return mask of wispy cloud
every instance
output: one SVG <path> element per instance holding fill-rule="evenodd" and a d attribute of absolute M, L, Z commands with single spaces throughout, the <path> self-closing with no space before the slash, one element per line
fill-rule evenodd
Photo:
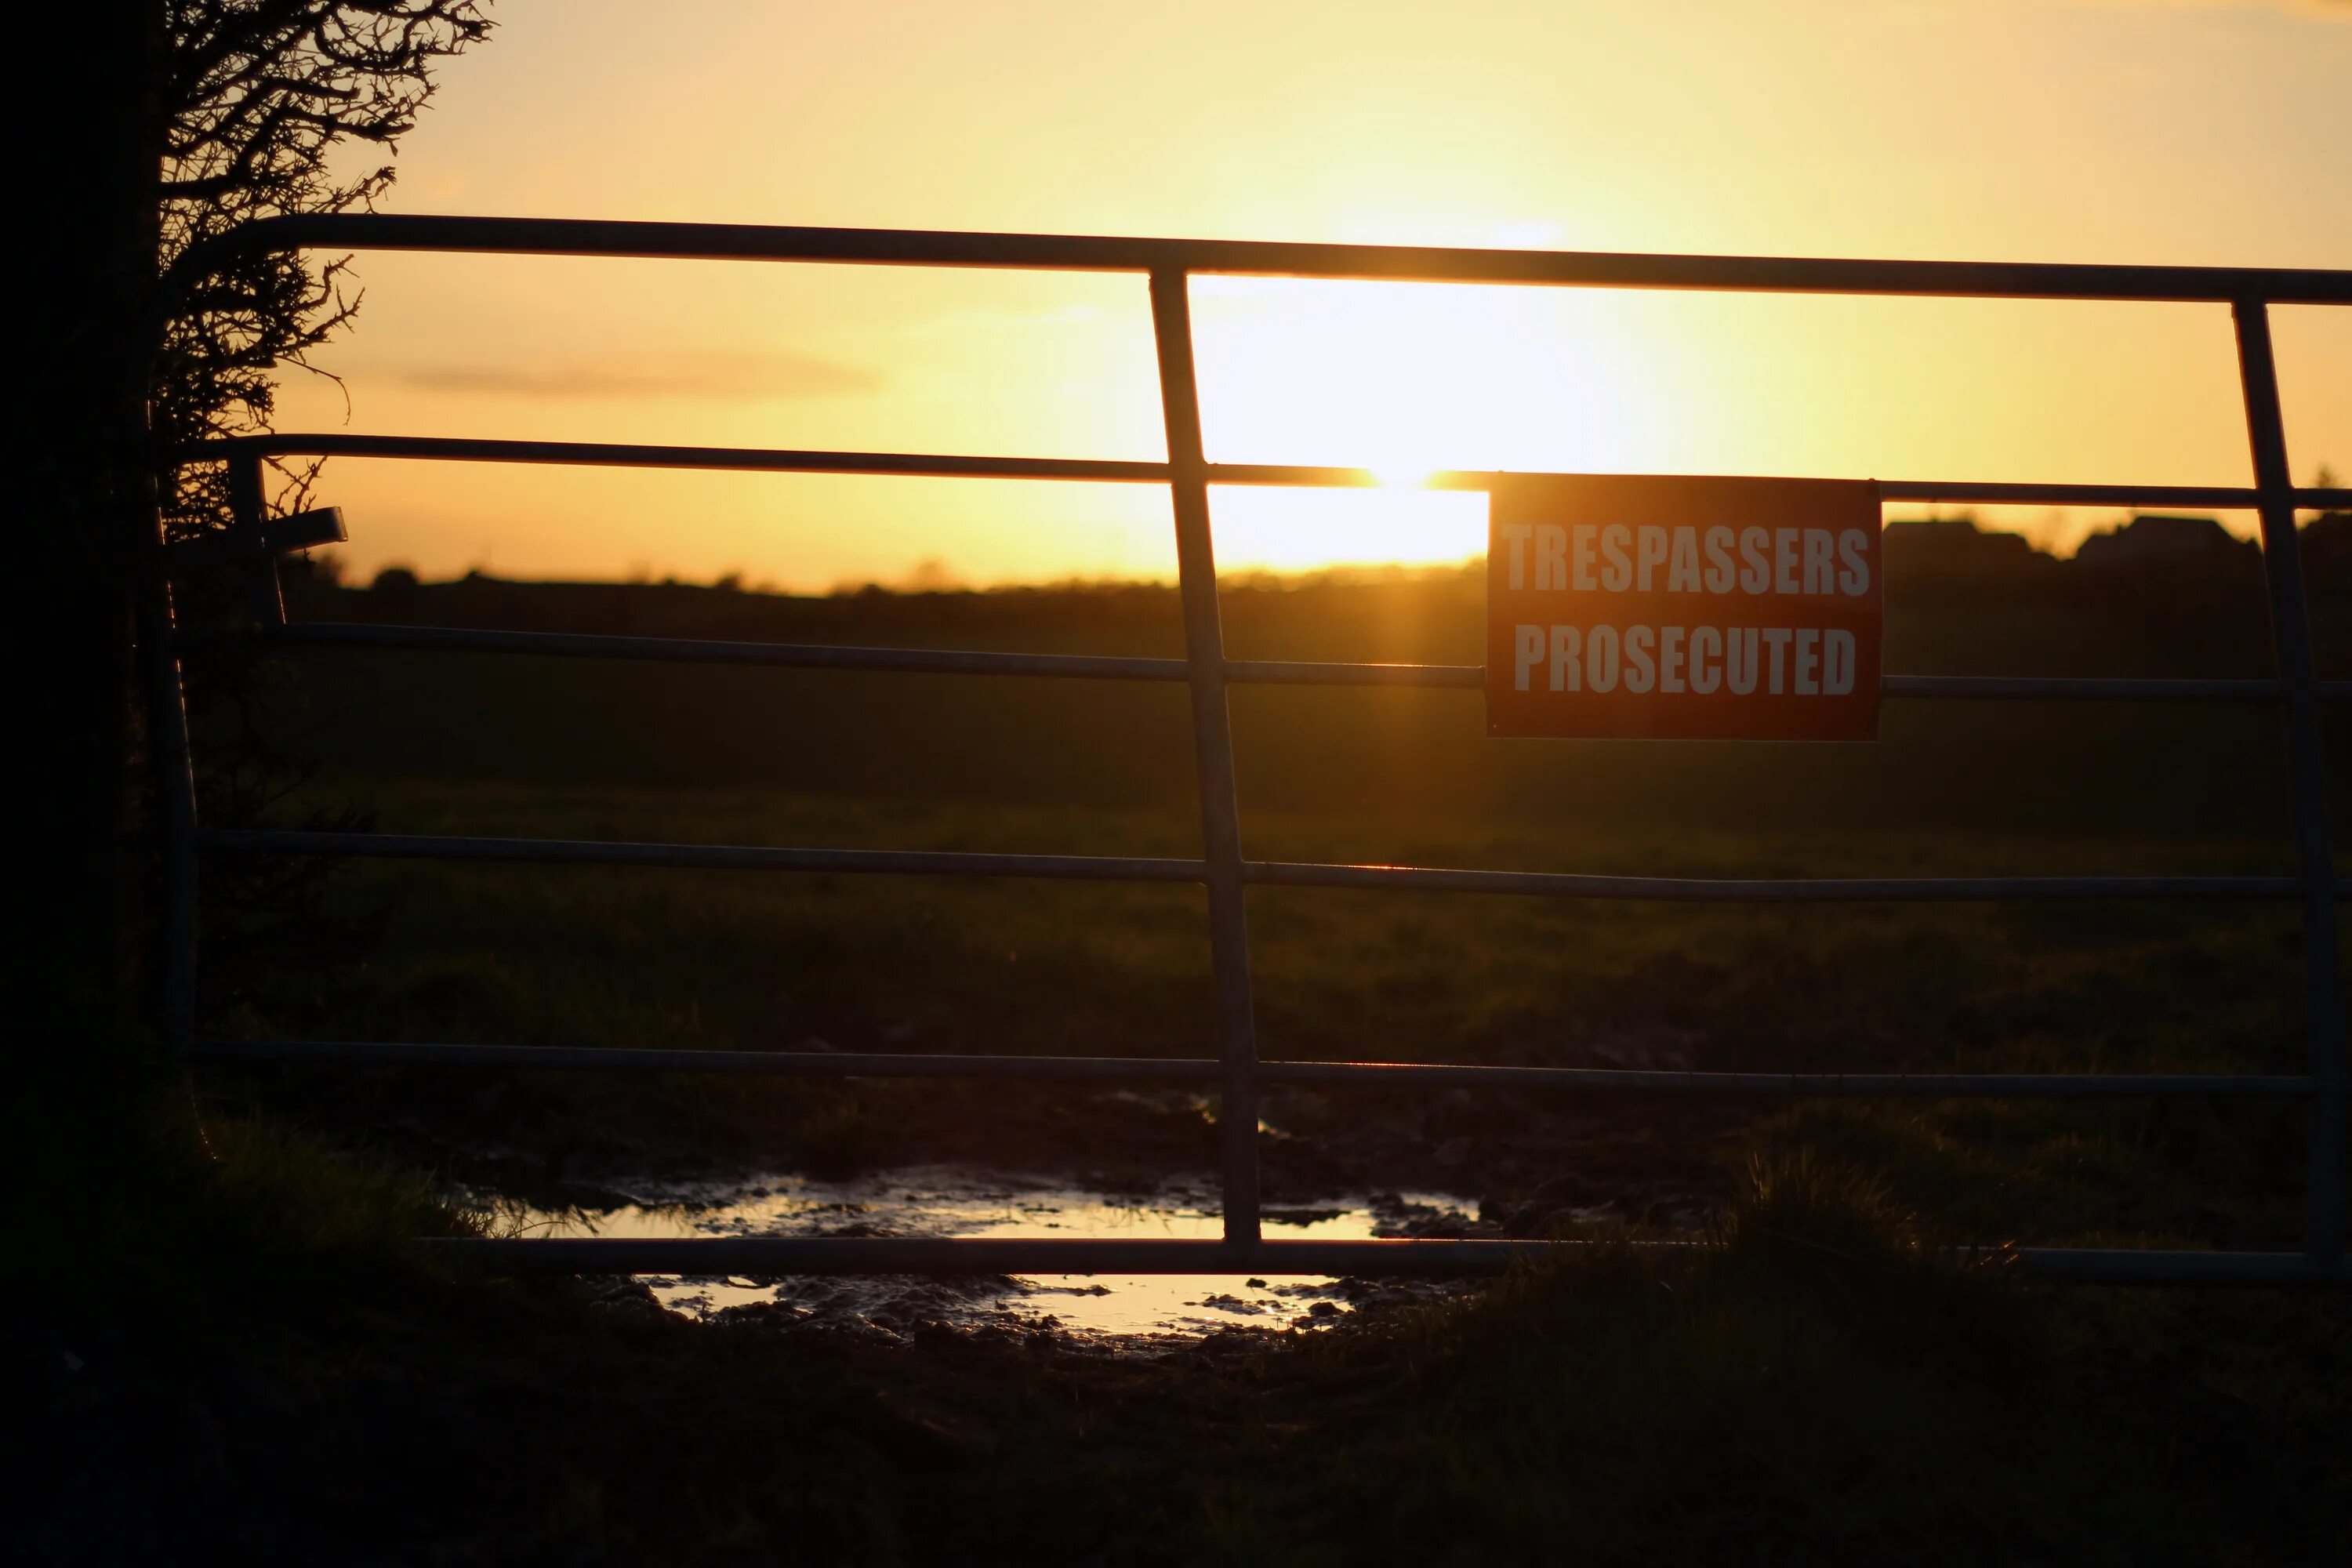
<path fill-rule="evenodd" d="M 425 390 L 464 395 L 576 399 L 814 398 L 869 393 L 882 385 L 882 375 L 871 369 L 786 352 L 652 350 L 562 359 L 520 359 L 509 363 L 404 364 L 392 373 L 398 382 Z"/>

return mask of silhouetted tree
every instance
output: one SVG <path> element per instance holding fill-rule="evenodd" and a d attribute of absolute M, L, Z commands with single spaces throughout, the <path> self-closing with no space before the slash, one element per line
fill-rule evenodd
<path fill-rule="evenodd" d="M 123 1024 L 136 973 L 149 844 L 138 703 L 133 699 L 135 589 L 152 552 L 144 502 L 153 444 L 266 427 L 275 367 L 298 363 L 352 318 L 342 260 L 275 257 L 237 262 L 199 280 L 170 319 L 150 417 L 143 322 L 164 269 L 187 246 L 253 217 L 364 207 L 392 184 L 388 165 L 342 171 L 339 148 L 390 149 L 417 121 L 438 61 L 487 36 L 486 0 L 87 0 L 11 16 L 11 47 L 53 111 L 17 151 L 30 184 L 23 208 L 38 307 L 19 346 L 25 416 L 14 424 L 11 476 L 26 510 L 7 576 L 29 681 L 22 727 L 38 761 L 19 908 L 38 916 L 28 937 L 6 949 L 21 1021 L 76 1036 Z M 195 473 L 165 500 L 175 527 L 203 528 L 226 515 L 222 477 Z"/>
<path fill-rule="evenodd" d="M 370 206 L 395 178 L 389 163 L 339 174 L 330 156 L 346 142 L 387 153 L 414 125 L 433 91 L 432 67 L 487 35 L 484 0 L 173 0 L 159 206 L 158 258 L 165 264 L 190 247 L 253 219 L 279 214 L 347 211 Z M 153 416 L 157 434 L 173 442 L 267 427 L 278 368 L 307 363 L 308 353 L 350 322 L 357 300 L 344 292 L 349 260 L 279 254 L 243 259 L 203 278 L 170 325 Z M 197 475 L 173 500 L 191 522 L 215 513 L 223 498 Z"/>

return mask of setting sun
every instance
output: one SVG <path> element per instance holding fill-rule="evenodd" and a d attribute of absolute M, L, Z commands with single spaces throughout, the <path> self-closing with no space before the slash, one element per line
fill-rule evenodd
<path fill-rule="evenodd" d="M 2325 152 L 2352 30 L 2313 6 L 2110 6 L 2049 0 L 1858 10 L 1810 0 L 1769 26 L 1742 7 L 1700 7 L 1706 19 L 1513 6 L 1445 18 L 1408 6 L 1207 8 L 1144 54 L 1105 16 L 1058 7 L 1019 42 L 957 6 L 916 5 L 888 26 L 852 7 L 719 9 L 685 50 L 635 7 L 509 0 L 497 47 L 455 61 L 437 107 L 404 150 L 394 209 L 1086 233 L 1185 234 L 1501 247 L 2323 265 L 2352 254 L 2352 217 L 2309 195 L 2337 176 Z M 1234 569 L 1461 560 L 1480 549 L 1477 498 L 1413 489 L 1436 470 L 1684 472 L 2237 484 L 2246 472 L 2224 315 L 2200 307 L 1708 296 L 1217 277 L 1192 289 L 1205 437 L 1212 461 L 1362 466 L 1384 489 L 1321 494 L 1221 490 L 1218 555 Z M 366 327 L 318 356 L 343 383 L 286 378 L 280 427 L 892 451 L 1154 458 L 1161 452 L 1150 324 L 1139 279 L 1065 275 L 362 254 Z M 1032 485 L 476 470 L 336 461 L 325 489 L 352 516 L 351 567 L 709 579 L 726 573 L 802 589 L 903 577 L 924 562 L 965 583 L 1169 574 L 1173 560 L 1157 497 Z M 2281 310 L 2276 330 L 2295 468 L 2352 469 L 2352 330 L 2336 311 Z M 823 82 L 887 70 L 900 86 L 887 110 L 856 93 L 753 89 L 779 59 L 824 59 Z M 2194 118 L 2155 111 L 2145 80 L 2227 61 Z M 2102 517 L 2039 508 L 1983 515 L 2064 550 Z M 1272 78 L 1255 63 L 1287 51 L 1328 68 Z"/>

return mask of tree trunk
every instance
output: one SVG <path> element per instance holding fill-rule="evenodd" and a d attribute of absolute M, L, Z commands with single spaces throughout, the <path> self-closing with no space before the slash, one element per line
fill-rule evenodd
<path fill-rule="evenodd" d="M 18 19 L 39 37 L 19 40 L 19 58 L 44 62 L 49 102 L 65 108 L 25 151 L 32 188 L 20 240 L 35 268 L 37 310 L 20 341 L 19 381 L 26 393 L 13 435 L 12 480 L 20 497 L 7 571 L 20 647 L 20 774 L 29 781 L 29 814 L 14 838 L 25 847 L 8 965 L 17 971 L 11 1006 L 33 1049 L 128 1047 L 145 1029 L 153 835 L 134 673 L 133 607 L 151 524 L 142 499 L 143 410 L 138 399 L 141 317 L 156 284 L 167 37 L 163 0 L 99 0 Z"/>

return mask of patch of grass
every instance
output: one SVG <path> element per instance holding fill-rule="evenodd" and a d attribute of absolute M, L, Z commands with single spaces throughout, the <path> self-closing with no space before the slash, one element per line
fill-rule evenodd
<path fill-rule="evenodd" d="M 1732 1160 L 1717 1225 L 1674 1256 L 1633 1248 L 1622 1226 L 1474 1298 L 1273 1342 L 1242 1335 L 1113 1359 L 1023 1336 L 919 1333 L 903 1347 L 673 1321 L 595 1285 L 497 1280 L 438 1269 L 404 1237 L 463 1228 L 417 1178 L 330 1151 L 530 1145 L 557 1172 L 689 1157 L 835 1167 L 908 1156 L 1090 1163 L 1132 1153 L 1139 1122 L 1065 1089 L 346 1070 L 205 1071 L 209 1146 L 146 1079 L 35 1079 L 13 1142 L 42 1173 L 10 1289 L 38 1425 L 6 1458 L 45 1500 L 35 1543 L 90 1560 L 678 1561 L 1247 1563 L 2329 1562 L 2350 1556 L 2352 1351 L 2337 1296 L 2029 1288 L 1999 1265 L 2007 1241 L 2279 1247 L 2297 1234 L 2304 1112 L 2247 1104 L 1829 1103 L 1684 1123 L 1658 1105 L 1269 1094 L 1276 1124 L 1336 1142 L 1389 1118 L 1405 1146 L 1523 1135 L 1597 1184 L 1673 1150 L 1687 1166 Z M 2243 905 L 1711 908 L 1255 889 L 1249 901 L 1263 1047 L 1269 1056 L 1836 1069 L 2294 1071 L 2303 1062 L 2293 910 Z M 1251 856 L 1690 876 L 2273 871 L 2286 866 L 2273 721 L 2249 710 L 1891 707 L 1877 748 L 1487 747 L 1463 693 L 1246 689 L 1234 700 Z M 383 936 L 345 965 L 269 972 L 209 1005 L 231 1033 L 541 1044 L 1209 1056 L 1213 1049 L 1204 910 L 1196 889 L 369 863 L 337 877 L 332 900 Z M 367 802 L 389 831 L 1186 856 L 1198 849 L 1181 691 L 355 654 L 311 668 L 320 803 Z M 402 607 L 352 595 L 305 613 L 618 631 L 1165 654 L 1174 647 L 1173 598 L 1157 592 L 800 602 L 471 583 Z M 2262 674 L 2258 593 L 2216 642 L 2125 604 L 1906 606 L 1891 633 L 1898 668 L 1975 672 Z M 1422 591 L 1229 593 L 1237 657 L 1476 658 L 1476 596 L 1471 580 Z M 1150 1162 L 1207 1161 L 1213 1139 L 1195 1105 L 1151 1121 Z M 1968 1268 L 1937 1253 L 1947 1241 L 1996 1249 Z"/>
<path fill-rule="evenodd" d="M 2347 1472 L 2329 1423 L 2352 1405 L 2352 1357 L 2330 1297 L 2057 1291 L 2019 1285 L 1995 1259 L 1965 1266 L 1937 1255 L 1935 1232 L 1877 1175 L 1807 1150 L 1759 1162 L 1706 1244 L 1668 1258 L 1603 1242 L 1521 1271 L 1471 1301 L 1413 1310 L 1331 1335 L 1302 1352 L 1307 1371 L 1286 1398 L 1316 1415 L 1269 1439 L 1260 1487 L 1240 1509 L 1210 1500 L 1205 1560 L 1669 1563 L 2313 1562 L 2339 1560 L 2347 1542 Z"/>
<path fill-rule="evenodd" d="M 908 1345 L 679 1321 L 603 1282 L 509 1281 L 435 1266 L 406 1237 L 467 1229 L 411 1175 L 355 1163 L 282 1127 L 214 1123 L 199 1142 L 180 1101 L 103 1108 L 104 1088 L 12 1109 L 12 1144 L 46 1172 L 38 1214 L 10 1254 L 8 1363 L 31 1413 L 0 1455 L 37 1500 L 19 1526 L 36 1561 L 593 1561 L 1033 1562 L 1047 1521 L 1055 1552 L 1087 1563 L 1619 1562 L 2317 1562 L 2341 1559 L 2352 1502 L 2340 1432 L 2352 1401 L 2352 1347 L 2332 1293 L 2065 1290 L 2023 1285 L 1995 1257 L 1962 1266 L 1937 1249 L 1971 1236 L 1970 1199 L 1944 1190 L 1951 1148 L 1902 1153 L 1919 1128 L 1861 1116 L 1769 1125 L 1732 1202 L 1696 1242 L 1664 1257 L 1608 1228 L 1471 1299 L 1366 1316 L 1319 1334 L 1227 1337 L 1113 1358 L 1024 1334 L 919 1331 Z M 1958 1146 L 1994 1180 L 2003 1144 L 1981 1138 Z"/>
<path fill-rule="evenodd" d="M 820 1350 L 704 1334 L 643 1301 L 600 1308 L 594 1284 L 500 1282 L 436 1261 L 415 1238 L 476 1234 L 479 1222 L 435 1200 L 423 1175 L 359 1162 L 282 1124 L 191 1117 L 186 1101 L 89 1056 L 26 1062 L 37 1095 L 8 1102 L 7 1144 L 31 1169 L 0 1277 L 8 1331 L 1 1356 L 14 1405 L 0 1453 L 23 1503 L 12 1530 L 24 1561 L 64 1563 L 518 1562 L 604 1559 L 717 1562 L 760 1540 L 818 1561 L 893 1561 L 904 1507 L 895 1465 L 842 1414 L 862 1397 L 863 1380 Z"/>
<path fill-rule="evenodd" d="M 1995 906 L 1712 907 L 1256 889 L 1249 904 L 1262 1051 L 1278 1057 L 1814 1070 L 2296 1072 L 2304 1060 L 2294 910 L 2260 905 L 2069 904 L 2059 914 Z M 357 963 L 248 994 L 224 1026 L 236 1033 L 551 1045 L 1206 1057 L 1215 1050 L 1204 908 L 1191 888 L 374 862 L 348 867 L 334 891 L 343 910 L 381 923 L 382 941 Z M 856 1162 L 962 1157 L 1088 1169 L 1090 1118 L 1111 1113 L 1082 1088 L 322 1068 L 205 1074 L 207 1089 L 420 1151 L 522 1145 L 559 1170 L 694 1160 L 851 1167 Z M 1943 1192 L 1975 1240 L 2171 1237 L 2187 1245 L 2281 1246 L 2296 1236 L 2303 1111 L 2292 1105 L 1955 1101 L 1802 1109 L 1783 1119 L 1789 1140 L 1866 1151 L 1911 1193 Z M 1150 813 L 1028 811 L 943 803 L 412 783 L 381 784 L 374 802 L 386 830 L 739 842 L 1190 853 L 1184 836 Z M 1779 838 L 1273 814 L 1262 818 L 1253 854 L 1318 857 L 1379 850 L 1415 863 L 1760 875 L 1981 868 L 2013 872 L 2244 868 L 2264 853 L 2245 844 L 1829 835 Z M 1277 1125 L 1322 1137 L 1381 1119 L 1430 1142 L 1541 1131 L 1549 1116 L 1637 1129 L 1665 1108 L 1489 1096 L 1428 1125 L 1429 1107 L 1373 1095 L 1273 1093 L 1266 1104 Z M 1209 1158 L 1194 1118 L 1171 1114 L 1150 1134 L 1167 1159 Z"/>

